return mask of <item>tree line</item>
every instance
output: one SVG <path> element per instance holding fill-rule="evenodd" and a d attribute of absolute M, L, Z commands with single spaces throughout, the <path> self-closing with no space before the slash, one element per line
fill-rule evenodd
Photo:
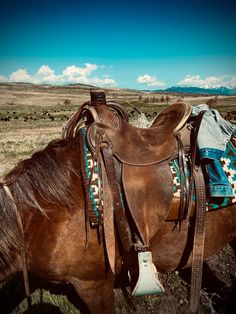
<path fill-rule="evenodd" d="M 140 102 L 149 103 L 165 103 L 169 104 L 169 103 L 171 99 L 168 95 L 166 96 L 157 97 L 153 96 L 149 96 L 145 97 L 142 95 L 140 95 L 138 99 Z"/>

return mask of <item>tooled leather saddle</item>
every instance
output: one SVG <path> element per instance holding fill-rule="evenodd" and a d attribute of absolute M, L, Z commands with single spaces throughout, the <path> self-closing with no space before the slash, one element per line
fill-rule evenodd
<path fill-rule="evenodd" d="M 185 218 L 188 213 L 190 200 L 191 186 L 188 182 L 184 154 L 190 152 L 191 147 L 190 138 L 191 140 L 189 125 L 186 123 L 191 113 L 191 106 L 183 103 L 174 104 L 168 107 L 159 113 L 148 128 L 139 128 L 128 123 L 128 115 L 124 108 L 118 104 L 113 102 L 106 102 L 106 97 L 104 92 L 91 92 L 91 101 L 84 104 L 80 110 L 74 114 L 65 127 L 63 133 L 63 137 L 74 137 L 79 129 L 84 126 L 86 127 L 86 142 L 90 151 L 93 155 L 99 150 L 97 141 L 98 133 L 101 138 L 101 148 L 103 151 L 103 159 L 107 148 L 109 147 L 109 159 L 112 164 L 114 180 L 121 182 L 123 192 L 131 214 L 135 220 L 135 214 L 138 208 L 141 213 L 143 206 L 142 204 L 143 200 L 139 197 L 140 193 L 134 194 L 133 181 L 138 178 L 143 178 L 144 189 L 149 193 L 152 188 L 155 196 L 155 187 L 159 182 L 153 177 L 151 173 L 156 173 L 158 168 L 162 168 L 161 172 L 168 167 L 167 161 L 178 155 L 182 181 L 181 186 L 182 193 L 180 202 L 175 200 L 166 200 L 169 204 L 170 209 L 169 214 L 166 218 L 170 220 Z M 170 176 L 166 181 L 165 188 L 171 189 L 172 182 Z M 153 207 L 158 201 L 156 196 L 149 202 L 148 206 Z M 136 222 L 139 231 L 142 238 L 142 227 Z M 194 148 L 192 143 L 192 154 L 194 159 Z M 149 174 L 146 173 L 147 166 Z"/>
<path fill-rule="evenodd" d="M 104 197 L 103 204 L 105 212 L 114 212 L 118 233 L 124 250 L 129 252 L 133 246 L 138 250 L 143 251 L 147 250 L 149 240 L 145 225 L 145 216 L 150 208 L 156 208 L 162 218 L 164 208 L 168 207 L 177 212 L 177 218 L 173 215 L 179 221 L 191 215 L 192 203 L 191 195 L 194 181 L 198 200 L 197 213 L 196 217 L 200 215 L 200 223 L 196 219 L 195 236 L 197 246 L 193 252 L 193 258 L 196 262 L 193 266 L 194 270 L 201 268 L 203 245 L 198 246 L 204 241 L 205 193 L 204 179 L 200 167 L 195 165 L 196 149 L 196 141 L 198 129 L 202 118 L 201 114 L 195 124 L 195 132 L 190 131 L 187 121 L 191 113 L 191 106 L 181 103 L 172 105 L 162 111 L 154 120 L 149 128 L 138 128 L 128 123 L 128 115 L 123 107 L 113 102 L 106 102 L 105 92 L 91 92 L 91 101 L 84 104 L 78 112 L 74 114 L 65 127 L 62 135 L 67 138 L 74 137 L 83 126 L 86 130 L 86 143 L 95 160 L 99 162 L 101 168 L 102 180 L 104 187 Z M 169 168 L 168 161 L 177 156 L 181 175 L 181 200 L 173 204 L 172 177 Z M 186 149 L 190 155 L 191 162 L 190 181 L 188 178 L 185 154 Z M 199 279 L 194 275 L 193 280 L 194 294 L 199 293 Z M 127 207 L 132 220 L 135 231 L 131 229 L 131 225 L 127 218 Z M 113 269 L 114 256 L 110 257 L 108 251 L 108 258 Z M 106 243 L 109 252 L 109 247 L 115 243 Z M 157 186 L 162 195 L 155 192 Z M 106 225 L 106 218 L 104 214 L 104 225 Z"/>

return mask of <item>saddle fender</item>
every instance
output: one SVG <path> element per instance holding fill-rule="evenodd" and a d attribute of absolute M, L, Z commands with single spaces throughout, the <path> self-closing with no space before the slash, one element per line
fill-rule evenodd
<path fill-rule="evenodd" d="M 125 164 L 123 165 L 122 174 L 122 182 L 126 201 L 132 217 L 138 229 L 142 240 L 145 244 L 149 244 L 150 239 L 154 236 L 160 222 L 165 220 L 168 214 L 167 209 L 171 204 L 173 196 L 172 176 L 167 161 L 158 164 L 142 167 L 144 166 L 133 166 Z M 152 230 L 151 228 L 147 226 L 152 226 Z"/>

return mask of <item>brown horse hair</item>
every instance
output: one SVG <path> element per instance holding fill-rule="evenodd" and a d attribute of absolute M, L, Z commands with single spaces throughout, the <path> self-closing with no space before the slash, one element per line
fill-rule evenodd
<path fill-rule="evenodd" d="M 20 252 L 22 244 L 22 237 L 17 223 L 14 206 L 3 188 L 3 184 L 8 186 L 13 196 L 16 205 L 19 211 L 28 208 L 39 211 L 43 215 L 47 216 L 47 212 L 43 207 L 39 200 L 53 204 L 60 204 L 66 206 L 70 209 L 71 201 L 78 202 L 72 194 L 70 189 L 71 177 L 73 175 L 79 177 L 80 173 L 73 166 L 69 158 L 61 159 L 58 158 L 57 151 L 70 147 L 78 150 L 79 157 L 79 148 L 76 140 L 61 139 L 50 142 L 42 151 L 34 153 L 31 158 L 19 162 L 18 165 L 5 176 L 2 183 L 0 181 L 0 221 L 2 228 L 0 228 L 0 269 L 6 270 L 14 266 L 14 253 Z"/>

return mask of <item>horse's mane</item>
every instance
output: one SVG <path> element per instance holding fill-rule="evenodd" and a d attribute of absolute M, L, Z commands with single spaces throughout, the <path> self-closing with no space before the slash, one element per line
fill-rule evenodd
<path fill-rule="evenodd" d="M 25 209 L 40 211 L 42 214 L 47 215 L 47 211 L 44 207 L 45 202 L 53 204 L 54 203 L 63 205 L 70 208 L 71 200 L 75 201 L 71 192 L 71 182 L 72 176 L 80 176 L 80 169 L 75 169 L 69 154 L 69 149 L 72 148 L 78 150 L 78 160 L 79 158 L 79 149 L 78 144 L 75 139 L 61 139 L 50 142 L 47 147 L 40 151 L 33 154 L 31 158 L 19 162 L 17 166 L 5 176 L 3 181 L 9 188 L 13 196 L 16 205 L 19 210 Z M 14 262 L 12 255 L 14 250 L 19 251 L 21 246 L 21 239 L 18 226 L 13 202 L 10 200 L 3 187 L 3 183 L 0 183 L 0 268 L 8 266 Z M 62 152 L 68 152 L 67 155 Z M 67 156 L 67 158 L 62 157 Z"/>

